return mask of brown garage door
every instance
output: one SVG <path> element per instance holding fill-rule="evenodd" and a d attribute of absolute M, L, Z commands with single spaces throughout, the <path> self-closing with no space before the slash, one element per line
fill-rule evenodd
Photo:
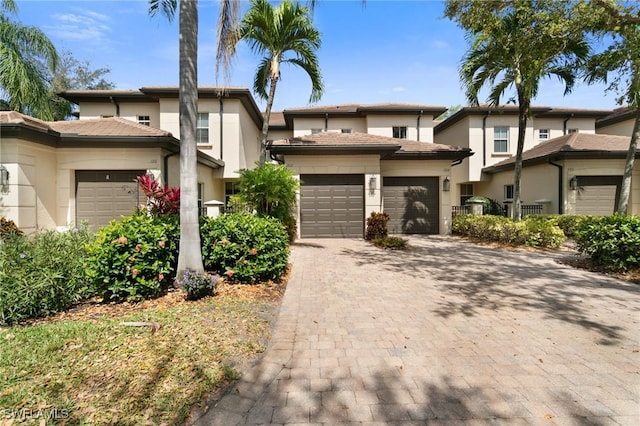
<path fill-rule="evenodd" d="M 364 175 L 301 175 L 301 196 L 300 200 L 301 220 L 301 237 L 312 238 L 334 237 L 343 238 L 362 238 L 364 230 Z"/>
<path fill-rule="evenodd" d="M 117 219 L 125 215 L 131 215 L 140 203 L 145 203 L 145 198 L 134 181 L 135 177 L 146 173 L 146 170 L 120 171 L 103 170 L 99 171 L 76 171 L 76 224 L 87 222 L 92 230 L 107 224 L 113 219 Z"/>
<path fill-rule="evenodd" d="M 437 234 L 439 230 L 439 177 L 383 177 L 383 209 L 390 217 L 388 227 L 389 233 L 402 234 Z"/>
<path fill-rule="evenodd" d="M 585 215 L 610 215 L 614 213 L 619 195 L 620 187 L 622 178 L 618 176 L 577 176 L 578 188 L 576 191 L 575 213 Z"/>

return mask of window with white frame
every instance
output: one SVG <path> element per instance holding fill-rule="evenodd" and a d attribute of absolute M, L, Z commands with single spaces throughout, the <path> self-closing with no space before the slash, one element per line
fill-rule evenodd
<path fill-rule="evenodd" d="M 196 131 L 196 140 L 198 144 L 209 144 L 209 113 L 198 113 Z"/>
<path fill-rule="evenodd" d="M 147 126 L 150 126 L 150 116 L 146 115 L 138 115 L 137 118 L 138 125 L 139 124 Z"/>
<path fill-rule="evenodd" d="M 343 128 L 342 130 L 341 128 L 341 133 L 345 134 L 349 134 L 352 133 L 352 129 L 348 128 Z"/>
<path fill-rule="evenodd" d="M 509 153 L 509 127 L 494 127 L 494 144 L 493 153 Z"/>
<path fill-rule="evenodd" d="M 407 127 L 405 126 L 393 126 L 392 130 L 393 134 L 393 138 L 406 139 L 407 137 Z"/>
<path fill-rule="evenodd" d="M 539 129 L 538 132 L 538 139 L 541 140 L 548 140 L 550 136 L 550 130 L 548 129 Z"/>
<path fill-rule="evenodd" d="M 513 200 L 514 194 L 514 185 L 512 184 L 508 184 L 510 185 L 504 185 L 504 197 L 505 201 L 509 200 Z"/>
<path fill-rule="evenodd" d="M 322 129 L 318 128 L 312 128 L 311 130 L 311 134 L 317 134 L 322 132 Z"/>

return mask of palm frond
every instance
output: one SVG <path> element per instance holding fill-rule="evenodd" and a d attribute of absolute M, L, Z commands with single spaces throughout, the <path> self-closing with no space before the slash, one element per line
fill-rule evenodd
<path fill-rule="evenodd" d="M 153 18 L 159 13 L 165 16 L 169 21 L 173 21 L 175 17 L 178 7 L 177 0 L 149 0 L 149 13 Z"/>

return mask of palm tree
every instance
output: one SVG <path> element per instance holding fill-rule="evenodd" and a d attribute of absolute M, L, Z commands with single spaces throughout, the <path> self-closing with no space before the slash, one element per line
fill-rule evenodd
<path fill-rule="evenodd" d="M 48 120 L 52 120 L 52 113 L 49 102 L 49 90 L 45 74 L 42 68 L 42 64 L 46 64 L 46 68 L 53 72 L 57 66 L 58 56 L 55 47 L 42 31 L 37 28 L 23 25 L 10 19 L 10 15 L 14 15 L 18 12 L 15 0 L 0 0 L 0 90 L 3 108 L 14 110 Z"/>
<path fill-rule="evenodd" d="M 514 176 L 514 195 L 512 217 L 515 221 L 521 219 L 520 194 L 523 150 L 527 120 L 530 115 L 530 103 L 538 93 L 540 80 L 556 75 L 565 86 L 565 95 L 571 91 L 576 79 L 576 65 L 585 59 L 589 51 L 589 47 L 584 38 L 583 33 L 568 4 L 554 0 L 541 0 L 534 2 L 527 0 L 508 0 L 496 2 L 487 2 L 483 0 L 447 0 L 445 16 L 456 21 L 469 33 L 471 45 L 463 60 L 460 74 L 469 102 L 477 105 L 479 91 L 486 86 L 490 86 L 489 103 L 497 107 L 508 89 L 515 89 L 515 98 L 510 99 L 518 102 L 519 112 L 517 145 Z"/>
<path fill-rule="evenodd" d="M 245 40 L 249 45 L 252 51 L 263 56 L 254 78 L 253 90 L 261 98 L 267 101 L 261 136 L 261 149 L 260 162 L 264 163 L 266 156 L 266 146 L 270 116 L 275 96 L 276 88 L 281 72 L 281 63 L 287 63 L 295 65 L 301 68 L 309 75 L 312 85 L 312 90 L 309 101 L 314 102 L 320 99 L 324 89 L 316 52 L 321 44 L 319 31 L 314 27 L 308 8 L 288 0 L 284 0 L 276 9 L 266 0 L 252 0 L 251 7 L 242 20 L 236 32 L 236 41 Z M 234 53 L 235 43 L 231 43 L 230 55 Z"/>
<path fill-rule="evenodd" d="M 590 57 L 586 65 L 586 81 L 590 83 L 601 81 L 609 84 L 606 90 L 613 90 L 620 95 L 617 100 L 619 104 L 627 103 L 631 109 L 635 111 L 635 120 L 625 164 L 618 203 L 616 211 L 621 214 L 626 214 L 629 200 L 634 163 L 638 142 L 640 138 L 640 33 L 639 18 L 640 6 L 631 4 L 625 8 L 618 4 L 611 4 L 601 0 L 594 0 L 592 10 L 586 9 L 589 14 L 584 20 L 594 19 L 594 32 L 600 36 L 608 35 L 612 37 L 612 42 L 605 50 Z M 613 78 L 609 79 L 611 73 Z"/>

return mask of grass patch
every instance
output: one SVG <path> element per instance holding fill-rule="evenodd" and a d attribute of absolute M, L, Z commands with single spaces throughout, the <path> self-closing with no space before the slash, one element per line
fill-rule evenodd
<path fill-rule="evenodd" d="M 408 240 L 400 237 L 394 236 L 385 236 L 383 237 L 374 238 L 371 242 L 376 246 L 380 248 L 395 250 L 402 250 L 408 248 Z"/>
<path fill-rule="evenodd" d="M 188 416 L 192 406 L 239 377 L 239 370 L 265 350 L 272 318 L 285 285 L 261 284 L 245 289 L 224 289 L 226 283 L 216 297 L 208 297 L 196 302 L 186 302 L 180 293 L 173 292 L 163 298 L 134 305 L 89 306 L 29 325 L 0 328 L 0 407 L 16 413 L 56 413 L 69 418 L 47 419 L 48 424 L 64 421 L 68 424 L 181 424 Z M 122 322 L 154 322 L 161 326 L 156 332 L 150 328 L 124 326 Z"/>

